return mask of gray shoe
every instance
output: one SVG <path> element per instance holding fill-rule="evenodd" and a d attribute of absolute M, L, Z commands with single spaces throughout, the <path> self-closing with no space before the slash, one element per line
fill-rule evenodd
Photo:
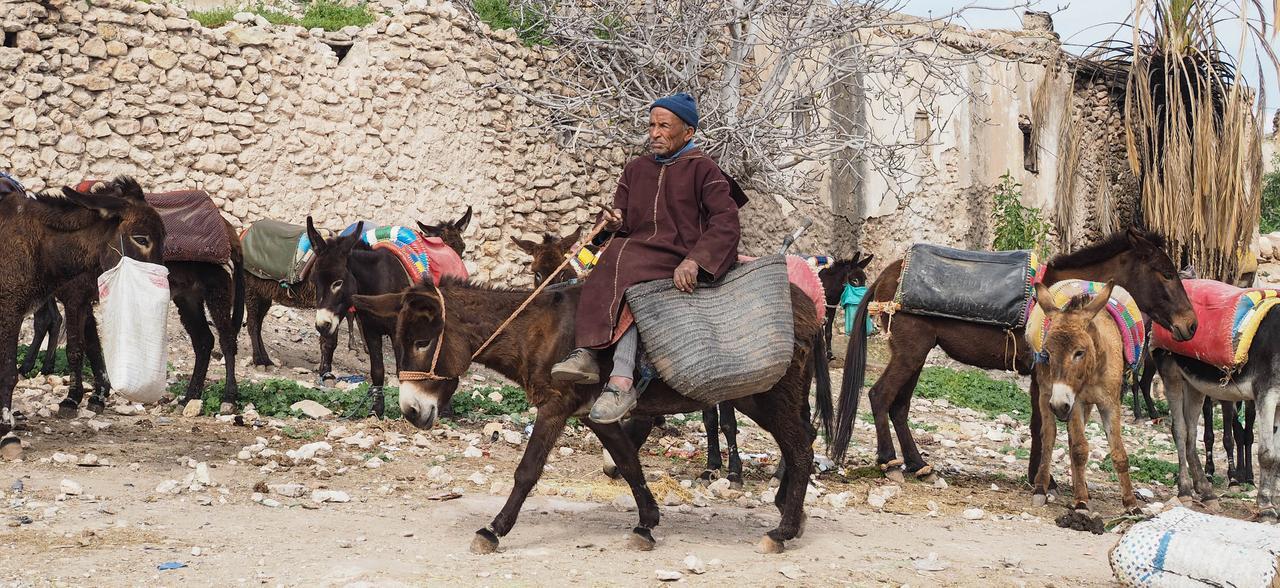
<path fill-rule="evenodd" d="M 637 405 L 639 395 L 634 386 L 630 387 L 624 392 L 612 384 L 606 384 L 602 392 L 593 404 L 589 417 L 592 421 L 601 424 L 611 424 L 620 420 Z"/>
<path fill-rule="evenodd" d="M 551 370 L 551 377 L 553 381 L 577 384 L 594 384 L 600 382 L 599 369 L 595 351 L 583 348 L 577 348 L 565 359 L 553 366 Z"/>

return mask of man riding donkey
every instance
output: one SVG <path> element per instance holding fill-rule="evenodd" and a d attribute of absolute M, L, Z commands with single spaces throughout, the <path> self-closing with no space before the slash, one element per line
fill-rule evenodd
<path fill-rule="evenodd" d="M 614 345 L 613 367 L 608 381 L 590 411 L 591 420 L 604 424 L 620 421 L 638 402 L 635 374 L 639 335 L 634 323 L 614 340 L 627 288 L 642 282 L 671 278 L 680 291 L 692 292 L 700 281 L 713 281 L 723 276 L 737 260 L 740 235 L 738 207 L 727 176 L 692 140 L 700 118 L 693 98 L 684 92 L 657 100 L 650 106 L 649 145 L 652 156 L 638 157 L 625 167 L 615 192 L 613 209 L 601 215 L 606 224 L 597 244 L 609 240 L 595 269 L 586 277 L 575 319 L 575 347 L 568 357 L 551 368 L 553 380 L 578 384 L 595 384 L 601 379 L 597 353 Z"/>

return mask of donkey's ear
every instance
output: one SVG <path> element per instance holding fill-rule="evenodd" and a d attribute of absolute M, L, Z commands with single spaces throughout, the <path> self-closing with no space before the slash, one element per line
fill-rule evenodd
<path fill-rule="evenodd" d="M 80 207 L 97 212 L 102 218 L 109 218 L 118 217 L 122 211 L 128 207 L 128 202 L 120 197 L 90 193 L 83 193 L 64 186 L 62 190 L 65 198 Z"/>
<path fill-rule="evenodd" d="M 1107 282 L 1102 289 L 1084 308 L 1091 316 L 1096 314 L 1106 308 L 1115 287 L 1115 282 L 1113 280 Z"/>
<path fill-rule="evenodd" d="M 353 233 L 343 238 L 339 243 L 340 251 L 343 256 L 347 256 L 363 238 L 364 233 L 363 229 L 364 225 L 363 221 L 359 221 L 356 225 Z"/>
<path fill-rule="evenodd" d="M 865 269 L 873 259 L 875 257 L 871 254 L 867 254 L 866 257 L 858 261 L 856 264 L 859 268 Z"/>
<path fill-rule="evenodd" d="M 473 212 L 473 208 L 469 205 L 466 210 L 466 211 L 458 220 L 453 223 L 454 228 L 459 231 L 465 230 L 472 218 Z"/>
<path fill-rule="evenodd" d="M 1035 289 L 1037 297 L 1037 303 L 1044 312 L 1048 314 L 1060 312 L 1060 310 L 1054 302 L 1053 295 L 1048 287 L 1044 286 L 1040 281 L 1035 284 Z"/>
<path fill-rule="evenodd" d="M 511 241 L 524 251 L 532 255 L 539 245 L 531 241 L 521 239 L 514 236 L 510 236 Z"/>
<path fill-rule="evenodd" d="M 111 184 L 118 188 L 123 197 L 139 202 L 145 202 L 145 195 L 139 183 L 133 178 L 129 176 L 118 176 Z"/>
<path fill-rule="evenodd" d="M 583 226 L 579 225 L 572 234 L 561 238 L 558 244 L 558 248 L 565 251 L 569 250 L 574 245 L 577 243 L 581 236 Z"/>
<path fill-rule="evenodd" d="M 422 234 L 428 237 L 442 237 L 443 231 L 439 225 L 427 225 L 417 220 L 417 224 Z"/>
<path fill-rule="evenodd" d="M 379 318 L 392 319 L 397 316 L 402 304 L 402 295 L 398 293 L 379 295 L 354 295 L 352 299 L 357 311 L 369 314 Z"/>
<path fill-rule="evenodd" d="M 317 254 L 325 250 L 328 245 L 318 231 L 316 230 L 311 216 L 307 216 L 306 221 L 306 232 L 312 248 Z"/>
<path fill-rule="evenodd" d="M 432 319 L 440 315 L 440 299 L 435 291 L 427 291 L 414 289 L 403 292 L 403 303 L 412 312 L 421 318 Z"/>

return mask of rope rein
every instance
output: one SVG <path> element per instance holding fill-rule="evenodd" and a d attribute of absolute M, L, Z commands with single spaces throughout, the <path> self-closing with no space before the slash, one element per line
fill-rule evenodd
<path fill-rule="evenodd" d="M 399 380 L 403 382 L 423 381 L 427 380 L 438 381 L 454 379 L 458 376 L 442 376 L 435 374 L 445 329 L 446 313 L 443 293 L 437 286 L 436 291 L 441 303 L 441 318 L 442 326 L 437 339 L 429 371 L 425 372 L 409 370 L 399 371 Z M 546 279 L 526 297 L 526 298 L 497 328 L 471 356 L 470 360 L 475 360 L 528 306 L 552 281 Z M 550 275 L 554 276 L 564 269 L 583 247 L 590 242 L 604 229 L 605 221 L 601 220 L 591 232 L 566 253 L 563 261 Z"/>

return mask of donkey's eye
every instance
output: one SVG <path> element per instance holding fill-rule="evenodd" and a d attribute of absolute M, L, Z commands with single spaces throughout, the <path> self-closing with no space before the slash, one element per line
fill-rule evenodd
<path fill-rule="evenodd" d="M 134 243 L 141 247 L 148 247 L 150 244 L 150 240 L 148 236 L 142 235 L 134 235 L 130 237 Z"/>
<path fill-rule="evenodd" d="M 1080 361 L 1084 358 L 1085 354 L 1084 350 L 1076 350 L 1073 355 L 1073 361 Z"/>
<path fill-rule="evenodd" d="M 344 281 L 340 279 L 333 282 L 330 287 L 332 292 L 336 293 L 340 291 L 344 283 Z"/>
<path fill-rule="evenodd" d="M 535 285 L 536 284 L 540 284 L 543 280 L 544 278 L 541 272 L 534 272 Z"/>
<path fill-rule="evenodd" d="M 417 351 L 426 351 L 430 346 L 432 342 L 428 340 L 423 339 L 421 340 L 417 340 L 414 342 L 414 346 Z"/>

